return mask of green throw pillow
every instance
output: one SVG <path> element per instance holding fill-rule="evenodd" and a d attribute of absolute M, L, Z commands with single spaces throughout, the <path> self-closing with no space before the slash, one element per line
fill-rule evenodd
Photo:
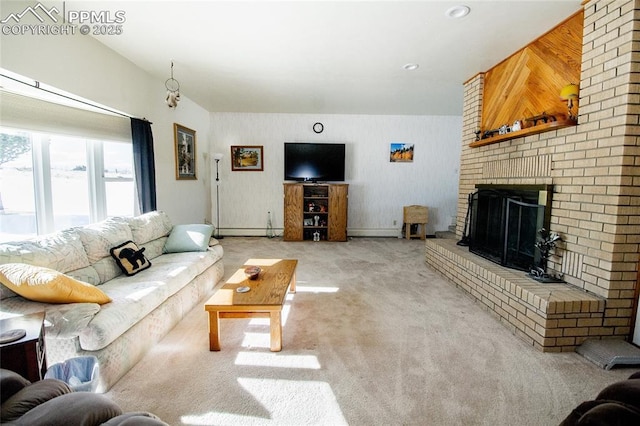
<path fill-rule="evenodd" d="M 165 244 L 164 249 L 164 253 L 171 253 L 197 251 L 206 251 L 209 245 L 209 241 L 214 230 L 213 225 L 203 224 L 190 224 L 186 225 L 175 225 L 172 230 Z"/>

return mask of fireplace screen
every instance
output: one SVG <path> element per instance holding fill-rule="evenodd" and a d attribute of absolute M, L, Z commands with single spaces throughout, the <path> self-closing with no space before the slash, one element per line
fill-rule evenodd
<path fill-rule="evenodd" d="M 479 187 L 472 197 L 469 243 L 470 251 L 504 266 L 525 271 L 530 271 L 532 267 L 538 264 L 540 255 L 535 246 L 538 230 L 544 227 L 548 228 L 549 213 L 546 208 L 550 203 L 547 197 L 551 192 L 548 187 L 526 187 L 488 186 Z"/>

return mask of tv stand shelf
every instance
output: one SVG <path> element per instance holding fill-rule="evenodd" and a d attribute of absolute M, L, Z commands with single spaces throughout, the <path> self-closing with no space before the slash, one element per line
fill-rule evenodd
<path fill-rule="evenodd" d="M 320 184 L 298 183 L 284 183 L 284 232 L 283 236 L 285 241 L 347 241 L 347 206 L 348 184 Z"/>

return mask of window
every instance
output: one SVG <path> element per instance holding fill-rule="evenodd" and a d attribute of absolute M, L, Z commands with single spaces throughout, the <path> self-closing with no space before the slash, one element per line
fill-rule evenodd
<path fill-rule="evenodd" d="M 0 242 L 26 238 L 38 234 L 44 234 L 101 220 L 107 217 L 119 215 L 133 215 L 135 202 L 132 147 L 130 143 L 99 140 L 0 128 Z"/>

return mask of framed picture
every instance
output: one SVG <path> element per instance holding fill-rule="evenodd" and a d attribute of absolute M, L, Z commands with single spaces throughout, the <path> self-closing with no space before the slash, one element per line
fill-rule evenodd
<path fill-rule="evenodd" d="M 231 146 L 231 157 L 232 171 L 263 171 L 263 146 Z"/>
<path fill-rule="evenodd" d="M 390 145 L 390 162 L 413 162 L 414 146 L 413 144 L 400 143 L 392 142 Z"/>
<path fill-rule="evenodd" d="M 176 123 L 174 123 L 174 142 L 175 154 L 176 180 L 193 180 L 197 179 L 196 174 L 196 132 L 190 129 Z"/>

